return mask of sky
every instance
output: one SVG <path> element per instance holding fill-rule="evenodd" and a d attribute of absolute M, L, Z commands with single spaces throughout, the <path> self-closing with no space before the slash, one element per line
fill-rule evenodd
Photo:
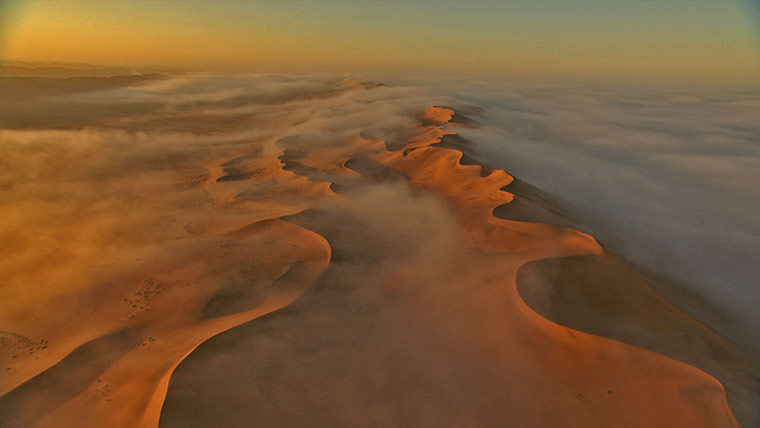
<path fill-rule="evenodd" d="M 311 1 L 274 0 L 242 1 L 46 0 L 0 0 L 0 56 L 3 60 L 69 62 L 140 67 L 157 67 L 221 71 L 238 70 L 288 72 L 378 72 L 469 75 L 520 75 L 558 77 L 693 80 L 754 81 L 760 76 L 760 35 L 756 0 L 603 0 L 471 1 L 433 0 L 404 1 L 329 0 Z"/>

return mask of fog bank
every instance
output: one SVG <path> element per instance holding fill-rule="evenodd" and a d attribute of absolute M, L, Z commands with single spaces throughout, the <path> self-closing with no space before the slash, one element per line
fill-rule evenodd
<path fill-rule="evenodd" d="M 502 168 L 557 197 L 583 229 L 593 234 L 604 244 L 639 265 L 671 279 L 697 293 L 746 326 L 760 326 L 760 215 L 760 95 L 756 92 L 648 90 L 534 86 L 511 87 L 489 83 L 471 83 L 449 91 L 452 97 L 481 106 L 485 112 L 479 119 L 488 126 L 460 132 L 476 144 L 475 157 L 494 167 Z M 744 335 L 745 344 L 754 342 L 760 331 L 739 327 L 732 334 Z"/>

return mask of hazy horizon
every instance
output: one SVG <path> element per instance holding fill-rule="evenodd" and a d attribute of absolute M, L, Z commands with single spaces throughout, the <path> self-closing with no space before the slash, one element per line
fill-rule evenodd
<path fill-rule="evenodd" d="M 68 62 L 138 68 L 162 68 L 217 72 L 240 71 L 417 74 L 488 77 L 524 77 L 577 80 L 647 81 L 744 84 L 757 83 L 760 75 L 760 41 L 755 3 L 748 1 L 673 0 L 662 2 L 605 2 L 593 0 L 526 2 L 478 2 L 464 6 L 451 1 L 395 2 L 353 2 L 334 0 L 323 2 L 226 2 L 224 8 L 205 1 L 165 2 L 9 1 L 0 6 L 0 58 L 10 61 Z"/>

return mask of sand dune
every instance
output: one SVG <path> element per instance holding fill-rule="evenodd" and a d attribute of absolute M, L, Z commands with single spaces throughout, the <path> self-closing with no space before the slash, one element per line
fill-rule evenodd
<path fill-rule="evenodd" d="M 500 190 L 513 180 L 505 171 L 493 171 L 484 177 L 480 166 L 460 164 L 461 152 L 433 146 L 447 131 L 429 119 L 437 136 L 412 148 L 392 152 L 370 148 L 367 159 L 355 156 L 344 164 L 366 179 L 340 194 L 351 203 L 338 209 L 322 206 L 286 219 L 325 236 L 333 248 L 334 260 L 314 289 L 294 304 L 288 314 L 257 321 L 218 336 L 189 357 L 175 373 L 161 420 L 161 426 L 246 426 L 255 423 L 271 426 L 388 426 L 412 423 L 416 426 L 502 426 L 505 422 L 525 426 L 591 426 L 613 422 L 618 426 L 738 426 L 726 403 L 723 388 L 715 379 L 694 368 L 638 348 L 565 328 L 538 316 L 518 296 L 514 280 L 518 268 L 530 260 L 580 254 L 601 254 L 601 249 L 591 237 L 567 228 L 499 219 L 490 214 L 495 207 L 511 201 L 512 195 Z M 411 204 L 407 193 L 420 191 L 441 197 L 436 208 L 420 201 Z M 245 361 L 246 369 L 231 376 L 225 371 L 231 361 Z M 222 388 L 238 397 L 233 406 L 222 401 Z M 434 107 L 421 117 L 451 117 Z M 418 236 L 434 237 L 441 242 L 412 244 Z"/>
<path fill-rule="evenodd" d="M 674 306 L 658 295 L 644 277 L 614 255 L 607 252 L 601 254 L 542 260 L 526 264 L 518 271 L 517 284 L 522 299 L 540 314 L 562 325 L 643 347 L 698 367 L 717 377 L 726 386 L 730 405 L 735 413 L 750 421 L 758 419 L 757 392 L 760 388 L 751 358 L 735 345 Z"/>
<path fill-rule="evenodd" d="M 478 123 L 453 109 L 433 106 L 391 87 L 345 81 L 325 84 L 310 95 L 261 96 L 245 111 L 253 95 L 239 95 L 231 102 L 181 101 L 175 111 L 216 108 L 203 133 L 171 134 L 177 123 L 170 107 L 167 117 L 99 117 L 95 126 L 109 123 L 107 131 L 7 131 L 10 172 L 2 178 L 12 190 L 1 211 L 11 226 L 2 230 L 7 258 L 0 266 L 5 282 L 0 288 L 2 337 L 0 399 L 0 423 L 3 427 L 366 426 L 506 426 L 738 427 L 721 382 L 699 369 L 647 349 L 620 342 L 619 328 L 593 330 L 593 315 L 554 318 L 570 310 L 545 310 L 540 299 L 522 298 L 516 280 L 532 262 L 565 257 L 598 258 L 606 254 L 593 237 L 534 215 L 548 208 L 530 199 L 517 210 L 503 209 L 524 196 L 512 194 L 517 182 L 508 173 L 471 164 L 455 146 L 464 143 L 456 129 Z M 129 130 L 157 125 L 167 133 L 147 136 L 113 129 L 121 123 Z M 665 332 L 681 328 L 666 317 L 656 318 L 656 328 Z M 146 98 L 163 86 L 146 86 Z"/>

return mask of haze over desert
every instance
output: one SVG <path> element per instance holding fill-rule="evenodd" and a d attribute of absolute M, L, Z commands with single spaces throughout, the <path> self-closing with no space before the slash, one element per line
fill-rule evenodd
<path fill-rule="evenodd" d="M 760 426 L 760 187 L 760 60 L 751 26 L 758 8 L 738 1 L 719 7 L 707 1 L 617 4 L 581 0 L 460 4 L 452 2 L 231 2 L 12 2 L 0 6 L 0 350 L 0 427 L 453 427 L 751 428 Z"/>

